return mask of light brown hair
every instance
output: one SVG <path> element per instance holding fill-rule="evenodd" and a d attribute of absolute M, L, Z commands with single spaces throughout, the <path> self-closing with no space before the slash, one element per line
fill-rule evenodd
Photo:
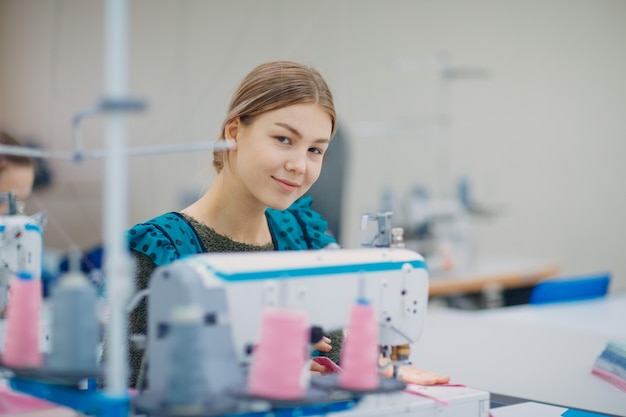
<path fill-rule="evenodd" d="M 33 158 L 25 156 L 5 154 L 0 151 L 0 172 L 5 168 L 8 163 L 10 163 L 21 166 L 30 166 L 34 167 L 35 165 Z M 0 131 L 0 145 L 9 146 L 15 146 L 19 147 L 24 146 L 14 138 L 8 134 L 4 132 Z"/>
<path fill-rule="evenodd" d="M 331 137 L 336 131 L 336 114 L 332 94 L 326 82 L 316 69 L 302 64 L 290 61 L 275 61 L 259 65 L 245 77 L 233 95 L 229 106 L 229 110 L 223 124 L 220 139 L 224 139 L 226 125 L 237 117 L 242 125 L 248 125 L 253 122 L 256 117 L 264 113 L 297 104 L 317 104 L 327 111 L 331 119 L 332 126 Z M 222 171 L 225 152 L 214 152 L 213 166 L 218 172 Z"/>

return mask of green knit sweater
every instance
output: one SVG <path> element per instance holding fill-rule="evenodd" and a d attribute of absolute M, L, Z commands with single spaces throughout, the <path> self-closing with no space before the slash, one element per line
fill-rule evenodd
<path fill-rule="evenodd" d="M 214 230 L 189 216 L 182 214 L 191 225 L 198 236 L 201 242 L 208 252 L 237 252 L 268 251 L 275 250 L 272 243 L 261 246 L 247 244 L 234 241 L 228 237 L 219 234 Z M 136 261 L 136 290 L 139 291 L 147 288 L 149 281 L 151 275 L 156 268 L 156 266 L 150 257 L 142 253 L 132 251 Z M 130 322 L 129 326 L 130 334 L 147 334 L 147 303 L 145 297 L 130 315 Z M 130 346 L 129 354 L 130 364 L 130 376 L 129 383 L 131 387 L 136 385 L 143 355 L 143 352 Z"/>

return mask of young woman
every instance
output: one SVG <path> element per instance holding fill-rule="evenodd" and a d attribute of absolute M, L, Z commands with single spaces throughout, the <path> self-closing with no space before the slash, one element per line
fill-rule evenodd
<path fill-rule="evenodd" d="M 216 181 L 201 198 L 178 213 L 167 213 L 149 221 L 135 226 L 129 232 L 129 244 L 137 260 L 137 290 L 147 288 L 149 278 L 155 267 L 169 263 L 185 254 L 207 252 L 288 250 L 320 249 L 337 242 L 326 233 L 327 222 L 310 208 L 311 199 L 300 199 L 319 177 L 324 156 L 336 129 L 336 115 L 331 90 L 317 70 L 295 62 L 279 61 L 263 64 L 255 68 L 245 77 L 233 96 L 222 129 L 220 140 L 230 141 L 233 146 L 228 152 L 215 152 L 213 164 L 218 173 Z M 146 334 L 146 305 L 143 301 L 131 316 L 131 333 Z M 140 366 L 141 358 L 138 352 L 131 351 L 132 383 Z M 315 347 L 323 352 L 331 350 L 330 339 L 326 338 Z M 325 367 L 314 363 L 312 371 L 325 372 Z M 433 374 L 420 372 L 430 378 Z"/>
<path fill-rule="evenodd" d="M 7 193 L 13 192 L 16 200 L 21 201 L 29 197 L 32 191 L 35 177 L 35 163 L 33 159 L 28 157 L 11 155 L 0 152 L 0 214 L 6 214 L 8 211 L 8 197 Z M 4 132 L 0 132 L 0 145 L 7 146 L 22 146 L 18 141 L 8 134 Z"/>

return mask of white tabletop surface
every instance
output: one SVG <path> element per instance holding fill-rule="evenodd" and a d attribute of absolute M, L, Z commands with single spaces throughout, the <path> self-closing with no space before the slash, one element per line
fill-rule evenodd
<path fill-rule="evenodd" d="M 505 308 L 475 311 L 476 315 L 486 317 L 492 320 L 521 323 L 548 328 L 558 329 L 617 338 L 626 338 L 626 292 L 611 294 L 605 298 L 600 298 L 583 301 L 513 306 Z"/>
<path fill-rule="evenodd" d="M 528 417 L 530 416 L 535 417 L 562 417 L 562 414 L 568 410 L 566 408 L 533 402 L 525 402 L 523 403 L 501 407 L 492 410 L 493 417 Z"/>
<path fill-rule="evenodd" d="M 626 293 L 611 294 L 605 299 L 537 306 L 529 305 L 477 312 L 441 309 L 429 310 L 422 338 L 413 349 L 412 359 L 417 366 L 436 372 L 450 375 L 453 382 L 464 383 L 475 389 L 568 407 L 622 416 L 626 416 L 626 392 L 590 373 L 593 363 L 610 339 L 626 340 Z"/>

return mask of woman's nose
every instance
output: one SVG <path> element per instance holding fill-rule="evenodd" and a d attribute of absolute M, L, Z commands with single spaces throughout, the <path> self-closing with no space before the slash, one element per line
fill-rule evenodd
<path fill-rule="evenodd" d="M 304 173 L 306 170 L 306 155 L 304 155 L 300 152 L 295 152 L 291 154 L 286 163 L 286 169 L 290 171 L 294 171 L 298 173 Z"/>

